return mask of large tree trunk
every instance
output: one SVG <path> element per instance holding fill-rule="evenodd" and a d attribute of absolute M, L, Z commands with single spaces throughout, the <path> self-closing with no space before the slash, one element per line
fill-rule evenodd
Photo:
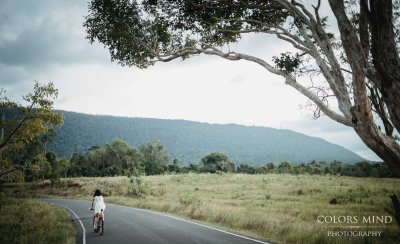
<path fill-rule="evenodd" d="M 382 98 L 386 103 L 391 120 L 395 128 L 400 132 L 400 59 L 397 52 L 394 32 L 392 7 L 393 8 L 391 0 L 370 0 L 370 15 L 371 37 L 371 50 L 374 66 L 379 74 L 381 79 L 380 84 L 376 84 L 380 89 L 382 93 Z"/>
<path fill-rule="evenodd" d="M 353 69 L 354 102 L 355 104 L 352 110 L 353 118 L 352 120 L 354 129 L 357 134 L 369 148 L 375 152 L 389 167 L 396 176 L 400 177 L 400 145 L 392 138 L 381 132 L 376 126 L 368 99 L 365 81 L 365 76 L 361 70 Z"/>
<path fill-rule="evenodd" d="M 395 217 L 398 225 L 400 226 L 400 204 L 399 200 L 396 195 L 397 194 L 394 194 L 390 196 L 390 197 L 392 201 L 395 212 Z"/>
<path fill-rule="evenodd" d="M 389 167 L 389 168 L 395 176 L 400 177 L 400 150 L 398 145 L 396 141 L 392 138 L 382 133 L 377 129 L 375 125 L 367 124 L 357 125 L 354 128 L 357 134 L 367 146 L 379 156 Z"/>
<path fill-rule="evenodd" d="M 352 80 L 354 96 L 354 105 L 352 108 L 352 120 L 354 129 L 363 142 L 383 160 L 388 164 L 394 175 L 400 177 L 400 145 L 392 138 L 386 135 L 379 130 L 375 124 L 370 104 L 368 100 L 365 69 L 367 68 L 367 58 L 365 57 L 365 53 L 356 33 L 345 13 L 343 0 L 329 0 L 330 5 L 336 17 L 341 35 L 342 44 L 352 70 Z M 399 95 L 393 105 L 399 104 Z"/>

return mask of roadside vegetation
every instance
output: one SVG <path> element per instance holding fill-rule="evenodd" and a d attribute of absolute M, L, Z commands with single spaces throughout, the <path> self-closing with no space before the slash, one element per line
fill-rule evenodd
<path fill-rule="evenodd" d="M 0 212 L 0 243 L 75 243 L 76 230 L 74 224 L 71 220 L 70 216 L 63 209 L 48 204 L 30 200 L 11 198 L 3 198 L 2 200 Z"/>
<path fill-rule="evenodd" d="M 56 184 L 46 181 L 36 184 L 8 184 L 6 190 L 7 195 L 18 197 L 26 197 L 30 196 L 43 197 L 57 197 L 89 200 L 95 188 L 99 188 L 104 192 L 106 203 L 111 203 L 154 210 L 168 213 L 221 226 L 229 230 L 271 241 L 283 243 L 399 243 L 400 232 L 393 215 L 393 208 L 389 196 L 393 193 L 400 194 L 399 187 L 400 179 L 359 178 L 338 176 L 299 175 L 279 174 L 257 175 L 223 173 L 211 174 L 196 174 L 191 173 L 138 177 L 91 177 L 62 179 Z M 383 232 L 381 237 L 328 237 L 327 230 L 340 230 L 345 225 L 355 225 L 350 223 L 340 224 L 317 223 L 318 216 L 356 216 L 360 219 L 364 216 L 391 216 L 393 221 L 377 229 Z M 370 226 L 356 230 L 370 230 Z"/>

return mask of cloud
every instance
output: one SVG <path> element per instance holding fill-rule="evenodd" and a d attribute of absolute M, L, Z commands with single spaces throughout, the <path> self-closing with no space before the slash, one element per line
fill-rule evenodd
<path fill-rule="evenodd" d="M 35 79 L 38 73 L 44 73 L 52 68 L 55 64 L 67 65 L 79 63 L 96 62 L 109 62 L 109 57 L 105 50 L 99 45 L 90 46 L 87 39 L 85 39 L 85 32 L 82 24 L 84 20 L 83 16 L 87 11 L 84 3 L 79 1 L 50 1 L 42 0 L 29 2 L 21 1 L 5 1 L 0 14 L 1 23 L 0 30 L 4 33 L 0 39 L 0 84 L 3 86 L 10 83 L 27 82 Z"/>
<path fill-rule="evenodd" d="M 26 80 L 29 79 L 29 74 L 25 69 L 24 67 L 20 66 L 11 66 L 4 64 L 0 63 L 0 83 L 2 87 L 10 86 L 16 83 L 16 81 Z"/>

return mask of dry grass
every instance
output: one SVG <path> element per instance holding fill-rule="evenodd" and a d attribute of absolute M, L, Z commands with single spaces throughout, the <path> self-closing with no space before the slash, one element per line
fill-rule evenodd
<path fill-rule="evenodd" d="M 387 210 L 393 209 L 389 196 L 392 192 L 400 195 L 399 187 L 400 179 L 355 178 L 334 176 L 284 175 L 198 174 L 148 176 L 142 178 L 144 182 L 142 186 L 146 196 L 139 198 L 132 197 L 129 193 L 131 186 L 127 177 L 88 178 L 67 179 L 57 188 L 39 186 L 31 188 L 31 194 L 42 195 L 54 195 L 62 197 L 90 199 L 96 186 L 104 192 L 106 202 L 166 212 L 218 225 L 248 235 L 267 240 L 288 243 L 400 243 L 400 237 L 399 227 L 393 222 L 377 229 L 382 231 L 382 237 L 328 237 L 327 230 L 341 230 L 338 224 L 329 225 L 317 223 L 317 217 L 322 215 L 327 216 L 358 216 L 359 220 L 364 216 L 377 216 L 390 215 Z M 367 227 L 356 230 L 377 230 L 373 228 Z"/>
<path fill-rule="evenodd" d="M 68 214 L 64 210 L 46 203 L 43 203 L 21 199 L 3 198 L 0 213 L 0 243 L 75 243 L 75 238 L 76 232 L 75 227 Z"/>

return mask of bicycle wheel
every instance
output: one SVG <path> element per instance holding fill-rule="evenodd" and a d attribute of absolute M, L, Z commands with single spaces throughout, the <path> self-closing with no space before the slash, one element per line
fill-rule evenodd
<path fill-rule="evenodd" d="M 100 217 L 99 220 L 98 225 L 98 229 L 100 233 L 100 235 L 103 235 L 104 231 L 104 221 L 102 217 Z"/>

